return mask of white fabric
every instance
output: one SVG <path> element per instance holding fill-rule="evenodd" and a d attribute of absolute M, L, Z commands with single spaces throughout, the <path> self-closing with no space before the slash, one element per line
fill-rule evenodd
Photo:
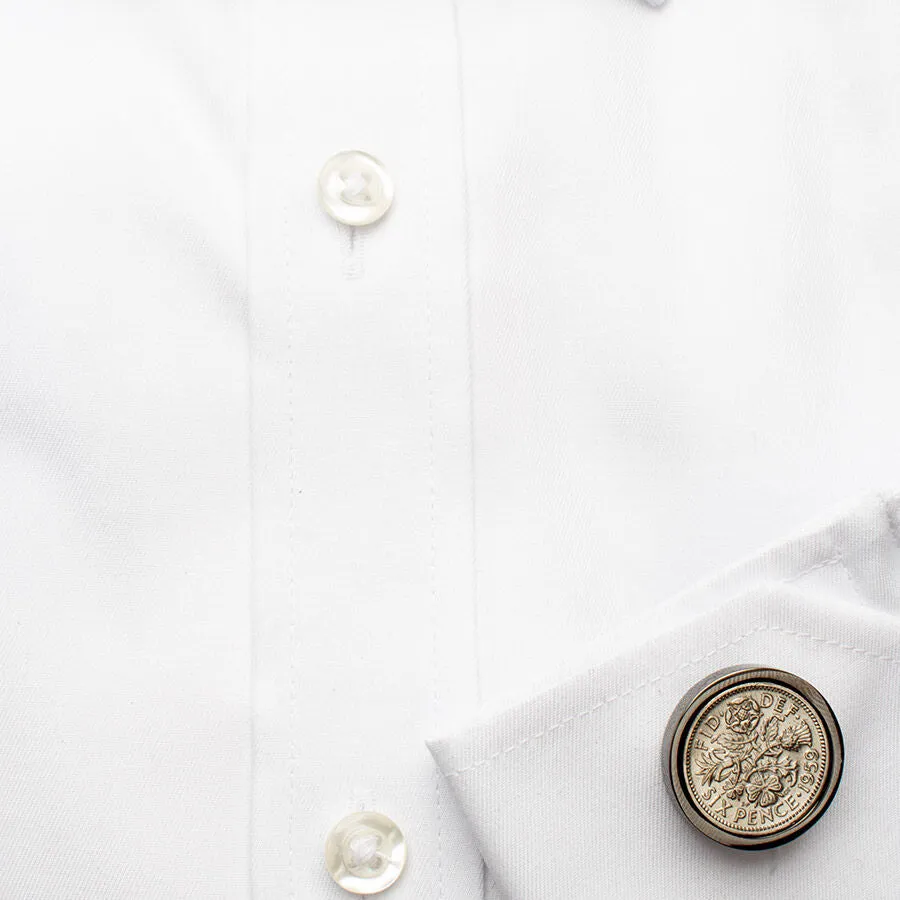
<path fill-rule="evenodd" d="M 800 895 L 891 897 L 900 889 L 900 874 L 891 858 L 900 836 L 896 813 L 900 787 L 897 734 L 900 705 L 900 498 L 873 504 L 801 540 L 790 542 L 674 601 L 666 612 L 669 622 L 684 620 L 638 647 L 610 658 L 598 647 L 592 662 L 579 676 L 447 739 L 436 740 L 431 747 L 467 815 L 501 893 L 519 900 L 588 900 L 601 895 L 655 898 L 724 896 L 760 900 L 782 898 L 788 885 L 804 886 Z M 665 723 L 685 692 L 713 670 L 740 663 L 780 667 L 806 678 L 827 696 L 843 729 L 846 753 L 845 777 L 833 805 L 812 830 L 790 845 L 755 855 L 720 847 L 692 828 L 667 794 L 661 759 Z"/>
<path fill-rule="evenodd" d="M 500 0 L 462 0 L 461 23 L 471 225 L 479 650 L 482 695 L 490 700 L 581 649 L 586 641 L 853 498 L 898 484 L 900 437 L 895 390 L 900 381 L 900 263 L 900 103 L 900 3 L 833 0 L 676 0 L 652 12 L 634 3 L 524 1 L 511 8 Z"/>
<path fill-rule="evenodd" d="M 211 0 L 169 4 L 4 2 L 0 6 L 0 505 L 0 893 L 3 900 L 243 898 L 249 889 L 248 817 L 251 763 L 249 544 L 248 368 L 240 136 L 243 110 L 236 11 Z"/>
<path fill-rule="evenodd" d="M 892 0 L 674 0 L 655 10 L 632 0 L 168 0 L 147 4 L 93 0 L 0 0 L 0 505 L 0 898 L 337 900 L 321 852 L 330 826 L 359 807 L 382 809 L 407 835 L 411 859 L 390 900 L 469 900 L 494 895 L 464 813 L 424 744 L 426 737 L 539 683 L 594 642 L 612 654 L 689 626 L 693 618 L 659 613 L 664 599 L 852 497 L 898 483 L 900 155 L 900 6 Z M 338 226 L 318 207 L 315 178 L 330 155 L 356 147 L 383 160 L 397 190 L 390 214 L 367 231 Z M 855 570 L 874 607 L 889 597 L 885 571 Z M 876 859 L 882 877 L 897 874 L 892 858 Z"/>

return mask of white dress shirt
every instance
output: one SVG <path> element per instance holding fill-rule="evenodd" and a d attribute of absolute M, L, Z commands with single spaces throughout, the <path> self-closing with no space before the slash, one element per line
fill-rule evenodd
<path fill-rule="evenodd" d="M 900 892 L 900 745 L 900 502 L 892 492 L 900 481 L 900 5 L 893 0 L 671 0 L 658 8 L 635 0 L 80 0 L 0 1 L 0 510 L 0 900 L 336 900 L 348 896 L 327 871 L 323 844 L 334 824 L 353 811 L 380 811 L 400 826 L 409 856 L 389 900 L 593 900 L 597 898 L 896 898 Z M 690 685 L 726 664 L 778 665 L 810 681 L 832 702 L 847 744 L 846 772 L 833 805 L 809 833 L 780 849 L 751 854 L 721 848 L 692 829 L 666 794 L 659 763 L 666 719 Z M 333 155 L 352 149 L 374 157 L 347 184 L 348 198 L 392 187 L 390 210 L 362 228 L 340 223 L 336 182 L 316 183 Z"/>

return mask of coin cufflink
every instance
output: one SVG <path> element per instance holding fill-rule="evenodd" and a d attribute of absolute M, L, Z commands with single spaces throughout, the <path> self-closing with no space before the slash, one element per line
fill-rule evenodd
<path fill-rule="evenodd" d="M 679 703 L 668 724 L 663 747 L 665 778 L 682 812 L 701 833 L 726 846 L 751 850 L 770 848 L 791 841 L 813 825 L 827 809 L 837 789 L 843 768 L 843 739 L 834 714 L 824 697 L 809 683 L 785 671 L 757 666 L 743 666 L 720 670 L 694 686 Z"/>

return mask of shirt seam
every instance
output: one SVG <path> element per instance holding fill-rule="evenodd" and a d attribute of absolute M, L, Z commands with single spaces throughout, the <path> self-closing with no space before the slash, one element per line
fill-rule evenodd
<path fill-rule="evenodd" d="M 446 778 L 458 778 L 470 771 L 486 766 L 503 756 L 507 755 L 576 721 L 588 717 L 603 707 L 637 693 L 721 652 L 740 643 L 755 634 L 766 631 L 776 632 L 854 653 L 873 660 L 899 666 L 900 659 L 890 654 L 879 654 L 869 650 L 805 632 L 797 631 L 773 624 L 764 623 L 754 627 L 732 639 L 715 647 L 703 654 L 683 662 L 671 670 L 641 682 L 619 693 L 607 697 L 590 707 L 573 714 L 516 742 L 493 753 L 489 756 L 464 767 L 442 771 Z M 811 566 L 791 579 L 783 579 L 782 583 L 796 580 L 812 571 L 844 563 L 839 555 Z"/>

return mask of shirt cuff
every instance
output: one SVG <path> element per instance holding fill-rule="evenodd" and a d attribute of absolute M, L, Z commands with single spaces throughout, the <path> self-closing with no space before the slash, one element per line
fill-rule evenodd
<path fill-rule="evenodd" d="M 577 672 L 555 686 L 464 726 L 428 745 L 451 786 L 501 893 L 511 900 L 594 900 L 599 896 L 707 896 L 746 898 L 809 896 L 843 887 L 861 896 L 883 896 L 887 885 L 900 881 L 894 861 L 900 830 L 900 773 L 896 728 L 900 715 L 900 546 L 898 531 L 900 498 L 874 498 L 821 528 L 778 546 L 670 602 L 651 620 L 595 645 Z M 831 703 L 844 732 L 847 770 L 831 809 L 811 831 L 788 845 L 756 855 L 727 850 L 693 829 L 668 795 L 661 763 L 663 737 L 670 714 L 689 687 L 719 668 L 752 663 L 790 671 L 815 685 Z"/>

